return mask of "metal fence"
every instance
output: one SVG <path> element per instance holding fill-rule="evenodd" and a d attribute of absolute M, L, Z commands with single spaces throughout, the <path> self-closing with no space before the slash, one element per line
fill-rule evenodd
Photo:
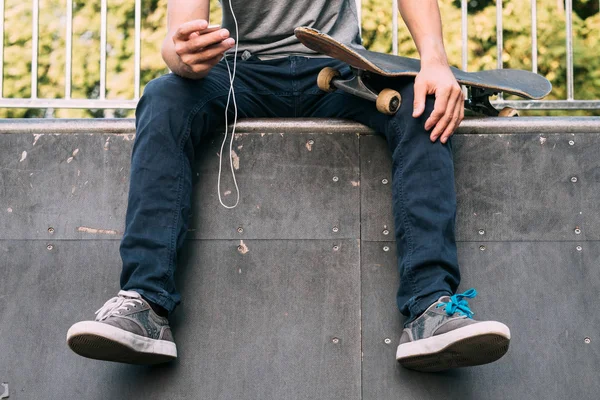
<path fill-rule="evenodd" d="M 500 107 L 507 106 L 519 109 L 541 110 L 560 109 L 575 109 L 596 110 L 600 109 L 600 100 L 577 100 L 574 96 L 573 35 L 573 25 L 572 21 L 573 9 L 573 0 L 565 0 L 566 26 L 566 70 L 567 98 L 563 100 L 543 100 L 539 101 L 529 100 L 504 101 L 501 93 L 493 104 Z M 530 0 L 531 12 L 531 37 L 532 71 L 538 73 L 537 10 L 537 0 Z M 468 0 L 461 0 L 461 31 L 462 53 L 462 69 L 467 71 L 468 55 L 467 49 L 468 35 Z M 496 0 L 496 22 L 497 56 L 497 68 L 503 69 L 502 55 L 503 51 L 503 0 Z M 392 30 L 393 34 L 393 54 L 398 54 L 398 0 L 392 0 L 393 6 Z M 360 9 L 361 0 L 355 0 Z"/>
<path fill-rule="evenodd" d="M 4 40 L 0 40 L 0 107 L 25 108 L 69 108 L 92 109 L 134 109 L 140 95 L 141 17 L 141 0 L 133 0 L 135 9 L 134 16 L 135 20 L 134 29 L 135 38 L 134 61 L 134 97 L 128 100 L 106 99 L 107 0 L 101 0 L 100 53 L 100 72 L 99 95 L 97 99 L 71 99 L 72 67 L 72 19 L 73 0 L 66 0 L 66 50 L 65 85 L 64 98 L 56 99 L 38 98 L 38 62 L 39 28 L 39 0 L 32 0 L 32 51 L 31 74 L 31 98 L 6 98 L 2 92 L 4 72 Z M 494 103 L 498 106 L 508 106 L 520 109 L 579 109 L 596 110 L 600 109 L 600 100 L 578 100 L 574 98 L 573 65 L 573 26 L 572 22 L 573 0 L 565 0 L 566 24 L 566 57 L 567 71 L 566 75 L 567 89 L 567 98 L 562 100 L 550 100 L 532 101 L 526 100 L 506 101 L 500 96 Z M 531 34 L 532 72 L 538 72 L 537 18 L 537 0 L 531 0 Z M 502 69 L 503 33 L 502 0 L 496 0 L 497 67 Z M 466 70 L 468 61 L 467 44 L 467 17 L 467 0 L 461 0 L 462 52 L 462 68 Z M 392 11 L 393 53 L 398 54 L 398 0 L 392 0 Z M 0 32 L 4 38 L 5 0 L 0 0 Z M 359 16 L 361 16 L 361 0 L 356 0 Z"/>

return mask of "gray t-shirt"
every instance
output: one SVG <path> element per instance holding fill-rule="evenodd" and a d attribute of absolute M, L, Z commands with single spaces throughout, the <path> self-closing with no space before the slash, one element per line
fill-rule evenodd
<path fill-rule="evenodd" d="M 316 53 L 301 44 L 294 35 L 294 28 L 301 26 L 308 26 L 319 30 L 342 42 L 349 44 L 361 45 L 355 0 L 222 0 L 223 16 L 222 26 L 230 31 L 231 37 L 235 38 L 235 26 L 230 9 L 229 1 L 232 1 L 233 11 L 237 19 L 239 31 L 238 35 L 239 53 L 248 50 L 251 54 L 274 56 L 286 56 L 292 54 L 297 54 L 310 56 Z"/>

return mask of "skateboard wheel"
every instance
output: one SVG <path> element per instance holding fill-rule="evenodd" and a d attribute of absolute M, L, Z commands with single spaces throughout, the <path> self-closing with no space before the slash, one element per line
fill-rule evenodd
<path fill-rule="evenodd" d="M 518 117 L 519 115 L 518 109 L 517 111 L 516 109 L 509 107 L 505 107 L 499 112 L 498 116 L 501 117 Z"/>
<path fill-rule="evenodd" d="M 340 72 L 335 69 L 330 67 L 325 67 L 319 72 L 317 80 L 317 86 L 322 90 L 326 92 L 334 92 L 336 89 L 334 85 L 333 86 L 333 81 L 335 78 L 340 76 Z"/>
<path fill-rule="evenodd" d="M 393 115 L 397 112 L 400 107 L 401 103 L 401 95 L 397 91 L 390 89 L 383 89 L 379 94 L 376 101 L 376 106 L 378 111 L 384 114 L 389 115 Z"/>

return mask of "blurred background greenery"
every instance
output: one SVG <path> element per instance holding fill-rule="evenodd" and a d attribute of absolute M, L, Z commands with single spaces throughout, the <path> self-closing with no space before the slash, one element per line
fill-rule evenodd
<path fill-rule="evenodd" d="M 100 84 L 100 1 L 73 0 L 73 35 L 72 98 L 97 98 Z M 108 0 L 108 25 L 106 99 L 131 99 L 134 93 L 134 0 Z M 19 0 L 5 0 L 4 64 L 3 97 L 28 98 L 31 93 L 31 29 L 32 3 Z M 66 0 L 40 0 L 38 78 L 38 98 L 63 98 L 65 89 L 65 46 Z M 574 0 L 573 29 L 575 98 L 580 99 L 600 99 L 600 17 L 598 0 Z M 546 99 L 566 99 L 566 50 L 565 9 L 563 0 L 538 0 L 538 56 L 539 72 L 552 82 L 554 90 Z M 496 0 L 470 0 L 468 4 L 468 71 L 496 68 Z M 503 0 L 503 17 L 504 46 L 502 60 L 505 68 L 531 69 L 531 17 L 530 0 Z M 160 46 L 166 32 L 167 0 L 142 0 L 141 85 L 167 72 L 160 55 Z M 392 25 L 391 0 L 362 0 L 362 35 L 367 49 L 384 52 L 392 52 Z M 457 66 L 461 66 L 461 19 L 460 0 L 440 0 L 446 46 L 450 62 Z M 133 110 L 0 109 L 0 117 L 74 117 L 133 116 Z M 404 24 L 399 22 L 399 54 L 418 57 L 411 38 Z M 221 23 L 220 3 L 216 0 L 211 0 L 211 23 Z M 537 113 L 552 114 L 598 114 L 590 111 L 546 111 Z"/>

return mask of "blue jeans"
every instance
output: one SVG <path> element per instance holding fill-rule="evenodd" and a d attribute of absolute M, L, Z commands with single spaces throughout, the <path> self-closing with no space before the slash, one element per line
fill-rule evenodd
<path fill-rule="evenodd" d="M 423 125 L 433 108 L 433 98 L 428 97 L 424 116 L 412 118 L 413 80 L 398 81 L 396 89 L 401 93 L 403 101 L 400 109 L 394 117 L 379 113 L 373 103 L 342 92 L 324 93 L 316 87 L 316 77 L 323 67 L 330 66 L 340 70 L 343 76 L 351 76 L 349 68 L 336 60 L 295 56 L 263 61 L 252 55 L 248 60 L 238 59 L 235 89 L 240 118 L 261 117 L 319 117 L 346 118 L 365 124 L 386 137 L 393 160 L 392 195 L 400 281 L 397 300 L 400 311 L 411 321 L 441 296 L 454 293 L 460 280 L 455 239 L 455 223 L 456 207 L 452 153 L 450 144 L 432 143 Z M 203 80 L 190 80 L 171 74 L 153 80 L 146 87 L 136 111 L 136 137 L 133 149 L 126 226 L 120 249 L 123 264 L 121 287 L 125 290 L 134 290 L 171 313 L 181 300 L 174 283 L 177 256 L 186 238 L 191 208 L 192 182 L 192 166 L 197 145 L 224 123 L 224 110 L 229 89 L 229 78 L 225 64 L 222 60 Z"/>

